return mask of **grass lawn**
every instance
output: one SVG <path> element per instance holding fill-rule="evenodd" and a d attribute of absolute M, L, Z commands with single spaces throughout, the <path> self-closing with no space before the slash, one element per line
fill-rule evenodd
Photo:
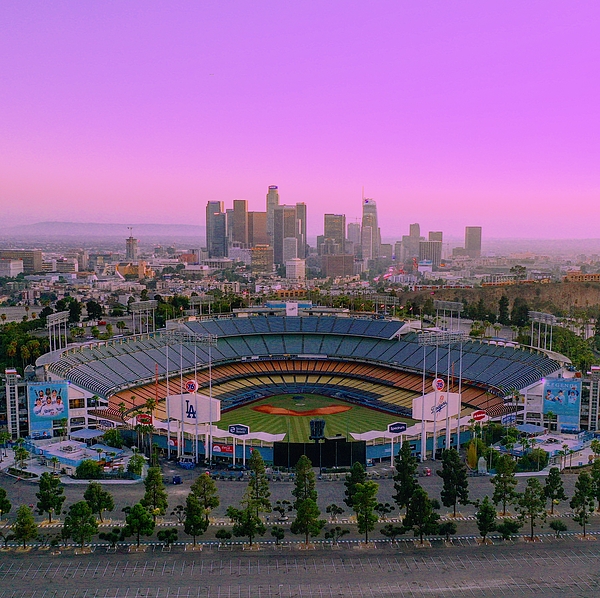
<path fill-rule="evenodd" d="M 265 432 L 274 434 L 287 433 L 289 428 L 291 442 L 308 442 L 310 433 L 309 421 L 320 417 L 326 421 L 325 436 L 333 436 L 340 433 L 344 436 L 351 432 L 361 433 L 373 430 L 386 430 L 388 424 L 398 421 L 405 421 L 409 427 L 415 420 L 373 410 L 340 400 L 318 395 L 308 394 L 304 395 L 279 395 L 260 400 L 248 405 L 237 408 L 222 414 L 218 427 L 226 430 L 230 424 L 244 424 L 250 427 L 251 432 Z M 346 412 L 327 415 L 278 415 L 259 412 L 254 409 L 260 406 L 268 406 L 302 412 L 333 406 L 350 407 Z M 293 399 L 297 396 L 302 396 L 301 400 Z"/>

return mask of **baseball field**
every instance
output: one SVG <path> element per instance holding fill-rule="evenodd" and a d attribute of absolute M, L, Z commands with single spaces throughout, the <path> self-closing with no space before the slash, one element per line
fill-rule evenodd
<path fill-rule="evenodd" d="M 361 433 L 373 430 L 386 430 L 388 424 L 398 421 L 405 421 L 409 427 L 415 421 L 325 396 L 310 394 L 301 395 L 280 395 L 272 396 L 232 410 L 222 414 L 219 428 L 225 429 L 232 424 L 244 424 L 249 426 L 252 432 L 265 432 L 274 434 L 289 433 L 291 442 L 308 442 L 310 433 L 309 420 L 317 418 L 325 420 L 325 436 L 333 436 L 339 434 L 347 436 L 351 441 L 350 432 Z"/>

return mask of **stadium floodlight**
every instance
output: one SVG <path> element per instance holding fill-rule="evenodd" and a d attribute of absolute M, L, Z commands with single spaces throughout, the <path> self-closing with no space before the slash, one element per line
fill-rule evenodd
<path fill-rule="evenodd" d="M 135 301 L 130 303 L 128 307 L 132 317 L 132 322 L 133 334 L 136 334 L 137 327 L 136 316 L 139 321 L 139 332 L 144 333 L 144 323 L 146 324 L 145 331 L 148 334 L 150 326 L 150 317 L 152 320 L 152 329 L 154 332 L 155 326 L 155 321 L 154 317 L 155 311 L 158 307 L 158 300 L 147 300 L 145 301 Z"/>
<path fill-rule="evenodd" d="M 468 332 L 460 331 L 443 331 L 430 333 L 422 332 L 418 337 L 418 342 L 419 346 L 430 346 L 454 344 L 466 342 L 469 338 Z"/>
<path fill-rule="evenodd" d="M 534 311 L 529 311 L 528 316 L 531 322 L 531 344 L 533 347 L 534 331 L 534 324 L 537 324 L 538 332 L 538 349 L 542 349 L 542 334 L 543 336 L 543 349 L 547 349 L 552 350 L 553 332 L 551 328 L 557 324 L 557 318 L 552 314 Z M 550 326 L 549 347 L 548 346 L 548 326 Z M 542 325 L 544 325 L 544 329 L 542 333 Z"/>
<path fill-rule="evenodd" d="M 464 304 L 461 302 L 444 301 L 440 300 L 434 300 L 434 309 L 438 311 L 443 311 L 456 312 L 461 313 L 464 309 Z"/>
<path fill-rule="evenodd" d="M 218 336 L 213 334 L 205 333 L 196 333 L 179 328 L 170 330 L 163 334 L 166 350 L 166 356 L 167 368 L 166 372 L 167 392 L 167 397 L 169 394 L 169 363 L 168 352 L 169 346 L 180 345 L 180 376 L 183 376 L 182 357 L 182 348 L 184 344 L 194 344 L 194 371 L 196 380 L 196 370 L 197 364 L 196 349 L 197 345 L 208 345 L 209 392 L 209 413 L 208 456 L 209 468 L 212 463 L 212 389 L 212 347 L 217 347 Z M 170 414 L 167 412 L 167 432 L 170 440 Z M 195 452 L 197 457 L 197 422 L 196 424 Z M 170 459 L 170 446 L 168 442 L 167 454 Z M 168 400 L 167 402 L 167 410 L 168 412 Z M 182 450 L 184 449 L 185 445 L 183 445 Z"/>
<path fill-rule="evenodd" d="M 67 330 L 67 326 L 70 316 L 70 311 L 62 311 L 53 314 L 49 314 L 46 319 L 46 326 L 48 330 L 49 338 L 50 351 L 61 350 L 63 347 L 61 329 L 61 325 L 64 329 L 65 348 L 66 346 Z"/>
<path fill-rule="evenodd" d="M 529 310 L 528 315 L 530 320 L 534 322 L 552 325 L 556 325 L 557 321 L 557 317 L 552 314 L 542 312 L 530 311 Z"/>

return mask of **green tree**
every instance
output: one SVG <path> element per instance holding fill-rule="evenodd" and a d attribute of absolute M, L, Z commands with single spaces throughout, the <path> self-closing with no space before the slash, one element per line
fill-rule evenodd
<path fill-rule="evenodd" d="M 98 526 L 94 514 L 88 503 L 84 500 L 71 505 L 64 521 L 63 532 L 65 536 L 72 539 L 82 547 L 88 541 L 98 532 Z"/>
<path fill-rule="evenodd" d="M 515 463 L 509 455 L 501 455 L 497 461 L 496 468 L 496 475 L 491 478 L 491 482 L 495 488 L 492 497 L 492 501 L 495 505 L 502 504 L 502 515 L 506 516 L 506 507 L 508 503 L 512 502 L 516 495 L 515 490 L 517 483 L 515 475 Z"/>
<path fill-rule="evenodd" d="M 511 324 L 516 326 L 520 328 L 526 326 L 529 322 L 529 314 L 530 308 L 526 301 L 520 297 L 516 297 L 513 303 L 513 306 L 511 312 Z"/>
<path fill-rule="evenodd" d="M 529 521 L 530 531 L 530 540 L 534 541 L 534 530 L 538 520 L 545 521 L 546 517 L 545 504 L 546 506 L 546 498 L 544 492 L 544 488 L 538 480 L 534 478 L 529 478 L 524 492 L 517 497 L 516 508 L 519 515 L 519 520 L 524 523 Z"/>
<path fill-rule="evenodd" d="M 249 545 L 252 546 L 254 538 L 259 535 L 262 536 L 266 532 L 266 528 L 257 514 L 254 506 L 251 504 L 242 509 L 237 509 L 233 507 L 227 508 L 227 515 L 234 523 L 232 531 L 233 535 L 237 537 L 248 537 Z"/>
<path fill-rule="evenodd" d="M 326 513 L 330 515 L 333 521 L 336 521 L 338 516 L 344 513 L 345 512 L 343 508 L 334 503 L 330 504 L 326 507 Z"/>
<path fill-rule="evenodd" d="M 64 489 L 60 479 L 47 472 L 43 472 L 40 478 L 39 485 L 39 491 L 35 494 L 38 500 L 37 509 L 39 514 L 47 513 L 49 523 L 51 523 L 53 513 L 60 513 L 63 504 L 65 500 Z"/>
<path fill-rule="evenodd" d="M 598 502 L 598 510 L 600 510 L 600 460 L 594 460 L 590 473 L 595 500 L 599 501 Z"/>
<path fill-rule="evenodd" d="M 509 540 L 518 533 L 522 525 L 523 524 L 519 521 L 507 519 L 498 524 L 496 529 L 504 540 Z"/>
<path fill-rule="evenodd" d="M 29 458 L 30 454 L 20 442 L 14 446 L 14 458 L 19 464 L 20 469 L 23 470 L 25 465 L 25 461 Z"/>
<path fill-rule="evenodd" d="M 378 502 L 374 509 L 377 514 L 379 519 L 384 520 L 388 517 L 387 516 L 396 508 L 386 501 L 386 503 Z"/>
<path fill-rule="evenodd" d="M 104 310 L 101 304 L 93 300 L 91 300 L 86 303 L 86 308 L 89 318 L 93 320 L 97 320 L 101 319 L 104 313 Z"/>
<path fill-rule="evenodd" d="M 101 532 L 99 535 L 99 539 L 109 542 L 111 548 L 115 548 L 117 543 L 120 539 L 123 531 L 119 528 L 114 528 L 109 532 Z"/>
<path fill-rule="evenodd" d="M 509 299 L 503 294 L 499 301 L 498 322 L 503 325 L 506 326 L 510 325 Z"/>
<path fill-rule="evenodd" d="M 145 457 L 137 452 L 135 452 L 129 459 L 127 467 L 127 471 L 135 475 L 140 476 L 142 473 L 145 462 Z"/>
<path fill-rule="evenodd" d="M 274 526 L 271 530 L 271 536 L 275 538 L 276 544 L 277 545 L 279 545 L 279 542 L 284 539 L 285 534 L 285 530 L 283 527 L 279 526 Z"/>
<path fill-rule="evenodd" d="M 85 459 L 78 465 L 76 469 L 75 476 L 78 479 L 84 479 L 91 480 L 100 479 L 102 476 L 102 470 L 100 465 L 97 460 L 89 459 Z"/>
<path fill-rule="evenodd" d="M 389 539 L 392 544 L 394 543 L 397 537 L 405 533 L 405 527 L 401 526 L 390 523 L 387 523 L 380 531 L 380 533 Z"/>
<path fill-rule="evenodd" d="M 457 531 L 457 524 L 453 521 L 446 521 L 439 524 L 438 529 L 438 533 L 444 537 L 448 543 L 450 535 L 455 535 Z"/>
<path fill-rule="evenodd" d="M 254 450 L 248 462 L 250 476 L 248 485 L 245 496 L 245 502 L 254 509 L 257 518 L 263 513 L 269 513 L 272 509 L 271 504 L 269 499 L 271 494 L 267 477 L 266 470 L 262 456 L 258 450 Z"/>
<path fill-rule="evenodd" d="M 477 527 L 484 543 L 485 543 L 487 535 L 497 529 L 497 520 L 496 522 L 497 515 L 495 506 L 491 502 L 488 496 L 485 496 L 482 502 L 478 506 L 476 514 Z"/>
<path fill-rule="evenodd" d="M 326 540 L 331 540 L 332 544 L 337 545 L 339 544 L 339 540 L 345 535 L 349 534 L 351 531 L 345 528 L 341 528 L 341 526 L 336 526 L 327 530 L 326 529 L 324 536 Z"/>
<path fill-rule="evenodd" d="M 379 485 L 371 480 L 368 480 L 363 483 L 360 483 L 355 486 L 355 490 L 353 498 L 353 507 L 356 513 L 358 531 L 365 534 L 365 543 L 368 543 L 368 533 L 373 530 L 378 520 L 378 516 L 375 511 L 377 504 L 377 496 Z"/>
<path fill-rule="evenodd" d="M 412 454 L 410 442 L 403 442 L 400 450 L 394 461 L 395 466 L 394 483 L 394 487 L 395 493 L 392 497 L 400 509 L 407 508 L 411 497 L 418 484 L 416 477 L 418 465 L 417 460 Z"/>
<path fill-rule="evenodd" d="M 26 548 L 26 542 L 36 539 L 38 534 L 37 526 L 34 519 L 32 510 L 27 505 L 23 505 L 18 508 L 15 522 L 12 528 L 12 534 L 17 542 L 23 542 L 23 548 Z"/>
<path fill-rule="evenodd" d="M 168 503 L 168 497 L 164 485 L 161 471 L 159 467 L 150 467 L 146 478 L 144 482 L 145 489 L 145 493 L 140 503 L 148 509 L 152 514 L 156 522 L 156 515 L 163 515 L 166 511 Z"/>
<path fill-rule="evenodd" d="M 432 534 L 437 533 L 438 527 L 439 515 L 434 512 L 433 504 L 426 492 L 421 486 L 417 486 L 409 502 L 407 513 L 404 519 L 403 524 L 406 529 L 412 529 L 415 536 L 418 536 L 422 545 L 424 534 Z"/>
<path fill-rule="evenodd" d="M 167 549 L 171 548 L 172 544 L 176 542 L 178 538 L 178 530 L 175 528 L 164 529 L 160 530 L 157 534 L 157 539 L 163 543 Z"/>
<path fill-rule="evenodd" d="M 123 439 L 120 431 L 116 428 L 111 428 L 105 432 L 103 436 L 103 441 L 107 446 L 118 449 L 123 447 Z"/>
<path fill-rule="evenodd" d="M 222 528 L 219 528 L 215 534 L 215 537 L 221 542 L 230 540 L 232 537 L 232 532 L 226 529 Z"/>
<path fill-rule="evenodd" d="M 354 509 L 354 495 L 356 491 L 356 485 L 360 483 L 364 483 L 367 479 L 366 471 L 360 462 L 355 462 L 352 466 L 350 471 L 346 478 L 344 483 L 345 489 L 345 495 L 344 502 L 350 509 Z"/>
<path fill-rule="evenodd" d="M 442 469 L 437 471 L 437 475 L 441 477 L 443 481 L 443 487 L 441 493 L 442 505 L 453 508 L 453 516 L 456 516 L 456 507 L 457 503 L 464 505 L 468 504 L 468 481 L 466 465 L 461 460 L 457 450 L 453 448 L 443 451 L 442 460 Z"/>
<path fill-rule="evenodd" d="M 579 474 L 575 486 L 575 490 L 572 498 L 570 502 L 570 506 L 574 513 L 573 519 L 582 527 L 584 538 L 586 535 L 586 526 L 589 522 L 595 506 L 594 487 L 591 476 L 586 471 Z"/>
<path fill-rule="evenodd" d="M 551 514 L 554 514 L 554 504 L 568 499 L 565 493 L 560 471 L 557 467 L 552 467 L 545 481 L 544 492 L 546 499 L 550 500 L 551 506 Z"/>
<path fill-rule="evenodd" d="M 148 511 L 141 503 L 137 503 L 130 509 L 126 516 L 125 525 L 123 532 L 123 537 L 136 536 L 136 544 L 139 549 L 140 539 L 141 535 L 150 536 L 154 532 L 155 526 L 154 520 L 152 516 Z"/>
<path fill-rule="evenodd" d="M 554 520 L 550 522 L 549 526 L 555 533 L 555 537 L 559 539 L 561 532 L 567 531 L 567 526 L 563 521 L 559 520 Z"/>
<path fill-rule="evenodd" d="M 196 546 L 196 537 L 206 532 L 208 528 L 208 519 L 206 515 L 206 511 L 203 507 L 198 497 L 191 491 L 186 500 L 183 523 L 185 533 L 193 537 L 193 545 Z"/>
<path fill-rule="evenodd" d="M 96 482 L 90 482 L 84 493 L 83 497 L 90 507 L 93 513 L 97 514 L 101 522 L 103 522 L 103 511 L 112 511 L 114 508 L 114 501 L 111 493 L 101 487 L 103 486 Z"/>
<path fill-rule="evenodd" d="M 209 519 L 209 513 L 220 505 L 220 500 L 218 494 L 218 490 L 215 482 L 208 473 L 203 473 L 195 480 L 191 487 L 191 493 L 197 497 L 204 511 L 207 526 Z"/>
<path fill-rule="evenodd" d="M 12 505 L 9 499 L 8 499 L 6 490 L 0 486 L 0 521 L 2 520 L 3 516 L 9 513 L 12 509 Z"/>
<path fill-rule="evenodd" d="M 318 536 L 325 524 L 324 520 L 320 519 L 320 511 L 317 505 L 316 477 L 310 459 L 304 455 L 299 458 L 295 468 L 294 488 L 291 492 L 295 499 L 294 506 L 296 510 L 296 516 L 291 526 L 292 533 L 305 535 L 305 544 L 308 544 L 309 536 Z"/>

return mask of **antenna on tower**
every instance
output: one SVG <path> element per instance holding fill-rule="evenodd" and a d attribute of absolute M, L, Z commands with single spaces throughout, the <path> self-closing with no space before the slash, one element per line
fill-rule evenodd
<path fill-rule="evenodd" d="M 361 196 L 362 194 L 362 199 L 363 201 L 365 197 L 364 190 L 364 184 L 362 187 L 362 191 Z"/>
<path fill-rule="evenodd" d="M 132 232 L 133 228 L 132 226 L 128 226 L 127 229 L 129 230 L 130 236 L 131 238 L 132 236 Z"/>

